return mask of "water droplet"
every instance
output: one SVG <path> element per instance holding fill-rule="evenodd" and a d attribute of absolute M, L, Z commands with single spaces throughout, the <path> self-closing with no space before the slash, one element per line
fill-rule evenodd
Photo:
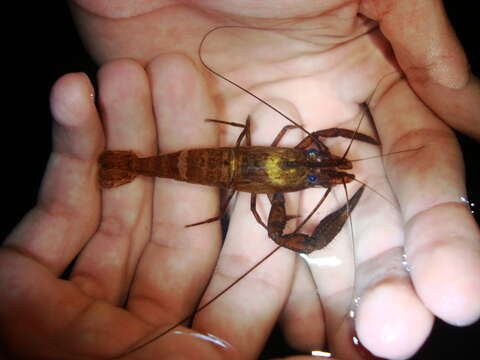
<path fill-rule="evenodd" d="M 460 201 L 465 204 L 469 208 L 471 213 L 473 214 L 475 213 L 475 209 L 474 209 L 476 205 L 475 203 L 469 201 L 466 197 L 460 196 Z"/>
<path fill-rule="evenodd" d="M 404 268 L 407 272 L 411 272 L 411 268 L 407 260 L 407 256 L 404 252 L 404 254 L 402 254 L 402 264 Z"/>
<path fill-rule="evenodd" d="M 313 350 L 311 353 L 312 356 L 328 358 L 331 358 L 332 356 L 333 355 L 329 352 L 327 352 L 320 350 Z"/>
<path fill-rule="evenodd" d="M 342 262 L 338 256 L 329 256 L 313 257 L 306 254 L 299 254 L 309 265 L 322 266 L 334 267 L 338 266 L 342 264 Z"/>
<path fill-rule="evenodd" d="M 354 319 L 355 317 L 355 312 L 353 309 L 349 311 L 349 314 L 350 318 Z"/>
<path fill-rule="evenodd" d="M 194 332 L 186 332 L 177 330 L 172 333 L 179 335 L 187 335 L 198 338 L 203 340 L 208 341 L 223 348 L 232 348 L 232 345 L 230 344 L 226 341 L 217 337 L 214 335 L 209 333 L 205 334 Z"/>
<path fill-rule="evenodd" d="M 360 343 L 359 339 L 355 336 L 353 336 L 352 340 L 354 344 L 355 345 L 359 345 Z"/>

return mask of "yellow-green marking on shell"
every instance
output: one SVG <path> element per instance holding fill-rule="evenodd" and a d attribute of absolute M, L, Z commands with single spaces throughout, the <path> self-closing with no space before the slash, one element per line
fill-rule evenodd
<path fill-rule="evenodd" d="M 265 170 L 272 184 L 279 185 L 284 185 L 286 182 L 286 173 L 292 173 L 297 171 L 293 168 L 287 170 L 283 169 L 281 165 L 282 159 L 276 156 L 272 156 L 267 158 L 265 162 Z"/>

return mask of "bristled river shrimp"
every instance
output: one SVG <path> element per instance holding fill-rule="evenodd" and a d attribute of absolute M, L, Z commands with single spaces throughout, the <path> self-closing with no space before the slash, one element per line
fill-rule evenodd
<path fill-rule="evenodd" d="M 130 151 L 105 151 L 99 158 L 100 170 L 99 177 L 102 187 L 113 187 L 130 182 L 138 175 L 154 176 L 233 190 L 228 197 L 229 200 L 235 191 L 239 191 L 251 193 L 251 210 L 257 222 L 267 230 L 269 237 L 279 245 L 301 253 L 308 253 L 322 248 L 330 243 L 343 226 L 348 217 L 349 211 L 353 210 L 362 194 L 364 187 L 360 188 L 344 207 L 324 218 L 311 236 L 297 232 L 283 234 L 288 218 L 285 211 L 285 202 L 283 193 L 298 191 L 313 187 L 325 187 L 327 191 L 313 212 L 321 205 L 333 186 L 348 183 L 355 179 L 355 175 L 340 170 L 353 168 L 351 162 L 347 158 L 332 155 L 326 146 L 317 140 L 321 137 L 345 137 L 373 144 L 378 144 L 376 140 L 369 136 L 346 129 L 333 128 L 314 132 L 305 138 L 294 148 L 275 147 L 291 125 L 286 126 L 278 135 L 270 146 L 251 146 L 250 137 L 250 122 L 248 118 L 245 125 L 209 119 L 209 121 L 244 127 L 235 147 L 225 147 L 184 150 L 152 157 L 140 158 Z M 272 205 L 266 225 L 260 217 L 256 209 L 256 194 L 268 194 Z M 222 207 L 220 215 L 188 226 L 193 226 L 217 220 L 222 217 L 227 201 Z M 246 139 L 246 146 L 239 146 L 244 135 Z M 321 144 L 317 149 L 308 147 Z"/>

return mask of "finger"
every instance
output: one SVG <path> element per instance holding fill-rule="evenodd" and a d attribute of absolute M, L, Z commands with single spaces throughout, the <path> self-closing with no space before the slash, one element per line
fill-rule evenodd
<path fill-rule="evenodd" d="M 156 179 L 155 185 L 152 235 L 138 268 L 135 286 L 132 290 L 129 308 L 150 323 L 160 327 L 172 325 L 192 312 L 209 278 L 215 263 L 221 240 L 220 226 L 218 222 L 186 228 L 185 226 L 216 215 L 218 208 L 218 190 L 214 188 L 182 182 L 170 179 Z M 188 58 L 176 55 L 165 55 L 157 58 L 150 64 L 148 69 L 151 82 L 160 152 L 167 153 L 185 149 L 212 147 L 217 143 L 216 127 L 205 123 L 204 119 L 214 117 L 213 108 L 203 78 Z"/>
<path fill-rule="evenodd" d="M 193 326 L 200 331 L 211 333 L 233 345 L 243 358 L 257 358 L 279 315 L 288 294 L 291 284 L 296 255 L 292 251 L 281 248 L 268 259 L 241 280 L 197 315 Z M 267 235 L 265 229 L 258 224 L 250 212 L 250 194 L 240 193 L 230 218 L 228 233 L 214 274 L 202 300 L 203 305 L 219 294 L 249 270 L 277 246 Z M 269 201 L 259 201 L 257 196 L 259 213 L 265 217 L 265 209 L 269 209 Z"/>
<path fill-rule="evenodd" d="M 47 267 L 55 274 L 60 275 L 81 249 L 94 231 L 98 223 L 100 207 L 100 197 L 97 186 L 96 175 L 96 160 L 99 152 L 103 145 L 103 135 L 93 98 L 93 88 L 85 74 L 70 74 L 62 77 L 55 84 L 51 93 L 51 107 L 55 122 L 53 128 L 53 148 L 42 184 L 37 205 L 30 211 L 7 239 L 5 245 L 15 249 Z"/>
<path fill-rule="evenodd" d="M 306 264 L 302 261 L 298 261 L 296 266 L 292 289 L 291 290 L 280 319 L 282 326 L 284 336 L 289 345 L 296 349 L 303 351 L 309 351 L 323 349 L 325 345 L 325 321 L 319 296 Z"/>
<path fill-rule="evenodd" d="M 357 230 L 360 219 L 358 215 L 365 211 L 364 203 L 365 199 L 361 198 L 354 212 L 349 216 L 354 228 L 353 235 L 349 225 L 345 226 L 337 236 L 325 247 L 308 255 L 307 261 L 314 278 L 317 291 L 321 299 L 326 337 L 328 342 L 330 351 L 340 358 L 357 359 L 353 345 L 352 320 L 349 315 L 354 294 L 353 289 L 357 275 L 354 268 L 355 262 L 353 257 L 359 252 L 353 248 L 355 244 L 364 242 Z M 337 196 L 332 194 L 322 206 L 323 208 L 319 218 L 314 220 L 314 224 L 318 224 L 321 218 L 327 216 L 344 204 L 345 196 Z"/>
<path fill-rule="evenodd" d="M 358 224 L 360 227 L 358 231 L 366 236 L 361 236 L 362 246 L 358 256 L 360 266 L 357 270 L 357 307 L 355 311 L 355 328 L 361 343 L 376 356 L 390 358 L 408 357 L 414 354 L 423 343 L 430 332 L 433 322 L 433 317 L 419 299 L 409 279 L 407 271 L 402 264 L 404 239 L 403 219 L 394 206 L 376 197 L 360 205 L 366 207 L 365 212 L 371 214 L 366 222 Z M 387 94 L 379 95 L 381 107 L 372 102 L 370 106 L 383 145 L 382 152 L 387 154 L 400 149 L 391 147 L 392 137 L 399 132 L 399 120 L 390 118 L 394 115 L 401 117 L 405 111 L 397 113 L 398 108 L 388 108 L 383 101 L 387 98 L 399 102 L 404 99 L 405 93 L 396 93 L 396 98 L 388 91 Z M 421 110 L 417 108 L 409 114 L 419 124 L 425 115 Z M 388 187 L 378 184 L 374 186 L 383 194 L 389 194 Z M 405 155 L 400 154 L 385 157 L 383 161 L 390 161 Z M 384 129 L 385 123 L 391 124 L 390 133 Z M 415 148 L 412 146 L 403 146 L 402 150 Z M 411 109 L 411 105 L 402 104 L 407 109 Z M 417 152 L 410 152 L 411 157 L 416 156 Z M 391 176 L 406 176 L 407 174 L 396 174 Z M 378 109 L 385 109 L 382 113 Z"/>
<path fill-rule="evenodd" d="M 480 83 L 470 72 L 466 56 L 450 24 L 441 0 L 433 0 L 420 2 L 415 0 L 406 1 L 383 1 L 363 2 L 360 11 L 369 17 L 378 21 L 382 32 L 392 44 L 396 58 L 406 75 L 415 92 L 443 119 L 458 130 L 480 139 Z"/>
<path fill-rule="evenodd" d="M 396 136 L 384 145 L 388 148 L 407 148 L 417 142 L 425 144 L 424 148 L 415 153 L 415 157 L 390 157 L 386 165 L 388 171 L 392 173 L 392 183 L 399 198 L 407 228 L 406 251 L 417 291 L 430 309 L 445 321 L 460 324 L 469 323 L 478 317 L 480 310 L 480 303 L 477 299 L 480 295 L 479 270 L 480 263 L 479 246 L 479 232 L 468 207 L 461 200 L 466 197 L 465 192 L 462 159 L 458 145 L 452 133 L 426 109 L 409 90 L 406 84 L 400 83 L 387 98 L 382 110 L 389 106 L 403 107 L 403 111 L 397 113 L 396 119 L 384 124 L 395 125 Z M 431 268 L 429 282 L 436 282 L 436 288 L 430 296 L 436 296 L 428 301 L 423 295 L 430 292 L 418 288 L 423 281 L 415 277 L 424 271 L 426 264 L 436 265 Z M 456 289 L 448 292 L 449 296 L 442 298 L 437 295 L 446 291 L 445 279 L 452 279 L 451 285 Z M 456 306 L 457 311 L 446 303 L 455 300 L 461 302 L 461 306 Z M 417 110 L 421 114 L 416 117 L 406 109 Z M 451 260 L 448 266 L 443 266 L 443 256 Z M 403 101 L 393 100 L 397 94 Z M 445 216 L 449 216 L 449 221 L 441 221 Z M 428 221 L 441 222 L 434 226 Z M 461 281 L 454 281 L 456 274 Z M 466 257 L 457 253 L 471 254 Z M 402 171 L 409 175 L 401 177 Z M 443 272 L 451 270 L 450 276 Z M 422 254 L 427 257 L 421 261 Z M 442 310 L 438 307 L 443 303 Z M 434 276 L 437 271 L 440 276 Z M 455 259 L 461 263 L 456 264 Z"/>
<path fill-rule="evenodd" d="M 422 150 L 384 158 L 389 179 L 400 203 L 403 221 L 406 225 L 405 248 L 410 274 L 416 293 L 422 301 L 423 305 L 415 301 L 408 287 L 395 289 L 393 281 L 382 283 L 388 286 L 371 288 L 361 301 L 357 322 L 357 329 L 362 340 L 371 350 L 376 349 L 381 356 L 393 348 L 391 340 L 400 345 L 397 357 L 412 354 L 428 334 L 432 320 L 421 310 L 422 306 L 446 321 L 458 324 L 466 324 L 478 318 L 479 310 L 480 284 L 479 280 L 480 268 L 478 231 L 467 208 L 460 203 L 460 197 L 464 196 L 463 173 L 460 153 L 452 133 L 417 98 L 404 81 L 400 81 L 385 94 L 379 104 L 374 106 L 373 114 L 386 153 L 413 148 L 424 145 Z M 379 315 L 380 304 L 386 304 L 384 295 L 397 302 L 399 298 L 409 309 L 395 309 L 400 316 L 387 316 L 383 326 L 378 328 L 376 337 L 367 335 L 367 329 L 372 329 L 372 318 Z M 386 342 L 380 338 L 387 331 L 390 335 L 390 344 Z M 369 323 L 359 324 L 362 316 Z"/>
<path fill-rule="evenodd" d="M 383 158 L 371 159 L 361 163 L 369 167 L 369 175 L 365 180 L 378 194 L 366 191 L 358 207 L 353 214 L 357 262 L 356 277 L 356 292 L 351 314 L 354 318 L 356 333 L 362 344 L 375 355 L 384 358 L 395 358 L 408 357 L 414 354 L 424 342 L 430 331 L 433 324 L 433 317 L 418 298 L 404 265 L 403 251 L 404 239 L 403 221 L 395 203 L 386 200 L 395 198 L 384 176 L 383 160 L 396 155 L 387 155 Z M 357 216 L 362 212 L 369 215 L 361 219 Z M 380 140 L 384 143 L 384 134 L 380 133 Z M 382 150 L 382 153 L 389 154 L 390 150 Z M 361 347 L 356 350 L 362 352 Z"/>
<path fill-rule="evenodd" d="M 396 207 L 387 200 L 394 198 L 385 179 L 379 147 L 371 145 L 353 142 L 355 153 L 348 156 L 367 159 L 355 163 L 352 172 L 358 180 L 368 185 L 359 202 L 350 215 L 351 226 L 345 226 L 343 230 L 329 246 L 317 253 L 311 254 L 309 258 L 311 265 L 322 300 L 326 321 L 327 335 L 332 351 L 340 358 L 360 358 L 360 348 L 353 346 L 354 338 L 353 320 L 362 343 L 376 355 L 391 358 L 405 355 L 415 351 L 423 342 L 431 327 L 432 317 L 418 299 L 409 281 L 407 273 L 402 265 L 403 225 Z M 422 314 L 426 315 L 425 327 L 418 326 L 408 332 L 408 336 L 401 338 L 405 333 L 396 329 L 405 330 L 403 324 L 414 317 L 420 319 Z M 390 329 L 397 330 L 391 343 L 382 347 L 378 343 L 374 343 L 370 340 L 384 334 L 391 335 Z M 387 303 L 387 297 L 369 297 L 377 289 L 384 289 L 391 297 Z M 324 216 L 337 208 L 327 208 L 331 203 L 329 198 L 322 212 Z M 347 188 L 349 195 L 353 195 L 355 184 L 350 184 Z M 342 206 L 345 202 L 345 193 L 338 197 Z M 346 266 L 350 261 L 356 265 L 355 269 Z M 408 342 L 407 351 L 401 341 Z M 355 295 L 350 288 L 355 284 Z M 412 305 L 412 311 L 408 310 L 407 305 Z M 396 291 L 402 295 L 395 298 Z M 416 336 L 417 330 L 422 336 Z M 417 307 L 420 311 L 414 312 Z M 372 304 L 376 306 L 366 307 Z M 368 312 L 363 311 L 368 308 Z"/>
<path fill-rule="evenodd" d="M 70 278 L 81 287 L 84 292 L 95 298 L 115 303 L 122 303 L 126 295 L 138 260 L 150 233 L 152 180 L 140 177 L 130 184 L 111 189 L 104 190 L 102 196 L 102 212 L 100 226 L 81 254 Z M 100 103 L 102 110 L 102 117 L 105 127 L 108 149 L 132 150 L 140 156 L 155 154 L 155 134 L 148 80 L 145 72 L 139 64 L 129 60 L 121 60 L 112 62 L 102 67 L 98 74 Z"/>

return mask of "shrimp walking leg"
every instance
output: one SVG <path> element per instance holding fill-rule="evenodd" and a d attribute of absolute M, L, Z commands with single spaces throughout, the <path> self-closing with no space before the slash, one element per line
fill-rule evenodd
<path fill-rule="evenodd" d="M 236 141 L 236 147 L 239 147 L 244 137 L 246 138 L 246 142 L 247 146 L 251 146 L 250 125 L 250 118 L 247 118 L 245 125 L 243 124 L 214 119 L 205 119 L 206 122 L 210 122 L 244 128 L 243 129 Z M 219 212 L 219 215 L 196 223 L 186 225 L 185 227 L 191 227 L 204 224 L 209 223 L 220 220 L 224 215 L 228 207 L 229 203 L 236 191 L 231 191 L 222 205 Z M 261 223 L 264 227 L 266 226 L 262 223 Z"/>
<path fill-rule="evenodd" d="M 250 125 L 250 118 L 248 117 L 245 124 L 214 119 L 205 119 L 206 122 L 211 122 L 243 128 L 243 130 L 237 139 L 236 143 L 236 147 L 239 147 L 241 142 L 243 139 L 243 137 L 246 137 L 246 144 L 247 146 L 251 146 Z"/>
<path fill-rule="evenodd" d="M 379 145 L 378 141 L 372 137 L 349 129 L 337 128 L 331 128 L 313 132 L 308 136 L 301 140 L 299 144 L 296 145 L 296 148 L 303 149 L 307 148 L 314 143 L 314 137 L 318 140 L 322 137 L 341 137 L 346 138 L 351 140 L 355 140 L 365 142 L 370 144 Z M 281 140 L 288 130 L 294 129 L 299 127 L 293 125 L 285 125 L 282 129 L 277 135 L 273 142 L 271 146 L 277 146 Z M 328 147 L 319 141 L 314 144 L 318 146 L 321 151 L 328 152 Z"/>
<path fill-rule="evenodd" d="M 220 209 L 219 215 L 216 216 L 199 222 L 186 225 L 184 226 L 187 227 L 191 227 L 209 223 L 220 220 L 225 214 L 226 211 L 229 203 L 236 191 L 230 191 L 230 192 Z"/>

